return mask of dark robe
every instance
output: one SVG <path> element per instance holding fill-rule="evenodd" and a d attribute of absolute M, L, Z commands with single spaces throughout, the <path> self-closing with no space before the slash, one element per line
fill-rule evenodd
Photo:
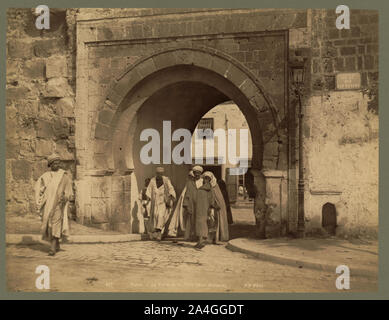
<path fill-rule="evenodd" d="M 219 186 L 225 202 L 227 215 L 228 224 L 232 224 L 233 222 L 232 213 L 229 198 L 226 183 L 224 182 L 225 181 L 221 179 L 217 181 Z"/>
<path fill-rule="evenodd" d="M 184 215 L 185 227 L 184 240 L 194 240 L 195 234 L 196 236 L 195 229 L 196 221 L 195 223 L 196 208 L 197 194 L 198 190 L 193 180 L 188 180 L 186 185 L 186 189 L 185 196 L 183 202 L 183 206 L 184 210 L 183 215 Z"/>
<path fill-rule="evenodd" d="M 228 224 L 226 204 L 225 203 L 224 198 L 218 184 L 216 184 L 213 188 L 214 195 L 215 199 L 215 212 L 217 216 L 216 221 L 216 235 L 215 241 L 228 241 L 229 239 L 229 235 Z"/>
<path fill-rule="evenodd" d="M 208 218 L 210 209 L 215 207 L 215 198 L 214 194 L 213 189 L 209 183 L 205 183 L 204 185 L 197 190 L 196 213 L 195 217 L 196 225 L 195 223 L 196 229 L 196 234 L 198 237 L 207 238 L 208 234 Z"/>

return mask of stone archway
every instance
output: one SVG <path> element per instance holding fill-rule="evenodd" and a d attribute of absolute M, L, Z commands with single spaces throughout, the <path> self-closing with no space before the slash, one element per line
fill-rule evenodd
<path fill-rule="evenodd" d="M 166 95 L 183 103 L 183 109 L 187 102 L 196 100 L 179 97 L 179 92 L 186 90 L 192 91 L 202 98 L 199 104 L 186 110 L 183 114 L 173 116 L 172 110 L 177 109 L 177 105 L 170 108 L 165 104 L 164 111 L 167 117 L 174 117 L 172 131 L 176 128 L 187 128 L 192 131 L 199 120 L 206 112 L 217 104 L 232 99 L 239 107 L 246 118 L 252 135 L 253 147 L 252 167 L 261 171 L 263 154 L 263 114 L 267 113 L 272 120 L 273 129 L 277 130 L 279 119 L 277 109 L 271 99 L 265 92 L 260 82 L 248 69 L 235 59 L 214 49 L 201 47 L 183 47 L 158 52 L 137 62 L 118 76 L 113 82 L 104 103 L 98 115 L 94 133 L 94 149 L 93 168 L 106 170 L 105 180 L 109 180 L 111 195 L 105 199 L 109 202 L 106 210 L 110 216 L 111 224 L 132 224 L 131 231 L 137 231 L 134 222 L 137 218 L 134 198 L 147 169 L 139 166 L 139 162 L 134 155 L 136 148 L 133 138 L 139 131 L 139 124 L 143 122 L 143 126 L 158 127 L 157 121 L 162 122 L 164 115 L 153 112 L 153 118 L 145 122 L 146 111 L 142 114 L 142 110 L 152 111 Z M 138 163 L 138 179 L 131 174 Z M 128 198 L 132 198 L 132 204 L 128 205 Z"/>
<path fill-rule="evenodd" d="M 121 144 L 120 138 L 125 136 L 130 127 L 129 123 L 133 120 L 134 115 L 148 98 L 154 93 L 166 86 L 180 81 L 180 69 L 177 73 L 177 67 L 187 66 L 196 72 L 181 72 L 181 76 L 187 81 L 197 81 L 215 86 L 220 92 L 232 90 L 229 94 L 231 99 L 235 101 L 241 101 L 240 107 L 245 115 L 257 116 L 259 112 L 270 111 L 275 128 L 279 125 L 279 119 L 277 110 L 271 99 L 265 92 L 259 80 L 248 69 L 235 59 L 221 52 L 208 48 L 176 48 L 159 52 L 137 62 L 116 78 L 110 90 L 104 105 L 99 114 L 95 132 L 96 143 L 101 144 L 100 140 L 107 141 L 105 150 L 110 150 L 107 159 L 108 167 L 115 169 L 126 169 L 120 155 L 125 151 Z M 253 162 L 256 168 L 261 169 L 261 158 L 256 158 Z M 257 150 L 260 137 L 253 138 L 254 144 Z M 259 129 L 253 121 L 251 127 Z M 150 81 L 155 81 L 151 86 Z"/>

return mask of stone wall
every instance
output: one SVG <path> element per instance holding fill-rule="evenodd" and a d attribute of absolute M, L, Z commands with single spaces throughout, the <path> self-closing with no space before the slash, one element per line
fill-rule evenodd
<path fill-rule="evenodd" d="M 308 231 L 321 229 L 321 208 L 327 202 L 335 203 L 338 215 L 338 234 L 374 234 L 378 229 L 378 111 L 376 98 L 378 77 L 378 14 L 374 11 L 351 10 L 351 30 L 339 30 L 335 28 L 336 10 L 264 10 L 178 9 L 141 9 L 51 9 L 51 30 L 40 31 L 35 28 L 35 18 L 31 9 L 9 9 L 7 13 L 6 156 L 6 189 L 7 213 L 25 214 L 34 212 L 33 183 L 47 168 L 46 156 L 56 150 L 66 161 L 66 165 L 77 177 L 83 177 L 85 170 L 101 169 L 106 144 L 94 144 L 96 121 L 105 124 L 111 120 L 112 112 L 96 113 L 103 108 L 110 109 L 104 104 L 106 96 L 119 73 L 143 57 L 175 45 L 201 45 L 225 52 L 241 63 L 260 79 L 277 106 L 281 123 L 281 137 L 276 137 L 269 114 L 263 113 L 265 149 L 264 163 L 267 169 L 288 170 L 288 216 L 291 231 L 296 226 L 298 144 L 296 104 L 278 85 L 286 79 L 283 61 L 292 60 L 299 56 L 306 57 L 308 67 L 304 105 L 305 116 L 304 139 L 306 191 L 306 222 Z M 105 215 L 100 210 L 113 210 L 99 205 L 107 196 L 126 206 L 125 198 L 133 191 L 128 177 L 96 170 L 91 179 L 78 181 L 78 209 L 82 208 L 85 222 L 93 222 L 92 216 Z M 362 89 L 353 91 L 335 91 L 335 73 L 361 71 Z M 79 57 L 87 68 L 76 70 L 76 50 L 89 45 L 87 56 Z M 285 51 L 281 40 L 284 30 L 289 31 L 289 52 Z M 81 81 L 76 92 L 76 71 Z M 87 45 L 80 41 L 80 35 L 89 39 Z M 87 87 L 87 96 L 78 95 Z M 100 134 L 104 136 L 106 127 L 102 125 Z M 278 159 L 280 152 L 290 156 Z M 106 225 L 118 224 L 114 218 Z M 285 133 L 289 133 L 289 145 L 286 138 Z M 284 109 L 289 99 L 289 109 Z M 75 109 L 75 97 L 79 100 Z M 93 198 L 93 203 L 84 201 Z M 120 217 L 122 222 L 129 217 Z"/>
<path fill-rule="evenodd" d="M 312 15 L 312 62 L 311 67 L 312 79 L 311 86 L 314 91 L 327 91 L 335 89 L 335 74 L 339 72 L 361 72 L 362 83 L 362 87 L 367 88 L 375 86 L 378 79 L 378 12 L 371 10 L 350 10 L 350 29 L 338 30 L 335 25 L 336 17 L 335 10 L 313 10 Z"/>
<path fill-rule="evenodd" d="M 71 32 L 71 26 L 74 22 L 73 10 L 51 10 L 51 29 L 43 31 L 35 29 L 35 18 L 31 9 L 9 9 L 7 13 L 7 48 L 6 55 L 7 59 L 6 72 L 6 170 L 7 174 L 6 183 L 6 205 L 8 213 L 25 214 L 35 212 L 33 186 L 37 178 L 48 169 L 46 157 L 54 151 L 60 154 L 65 161 L 66 168 L 74 172 L 75 146 L 74 142 L 75 132 L 74 103 L 75 73 L 74 64 L 75 54 L 73 44 L 74 36 Z"/>
<path fill-rule="evenodd" d="M 107 158 L 107 150 L 115 147 L 114 156 L 126 152 L 126 145 L 115 145 L 109 141 L 111 132 L 122 132 L 127 135 L 126 127 L 118 130 L 112 124 L 119 122 L 129 124 L 135 112 L 140 116 L 136 127 L 159 127 L 163 119 L 172 119 L 174 124 L 190 128 L 201 116 L 218 103 L 225 101 L 210 91 L 198 103 L 204 102 L 200 110 L 193 105 L 198 97 L 202 97 L 200 90 L 193 100 L 187 98 L 196 91 L 190 86 L 165 92 L 165 96 L 161 93 L 160 100 L 146 103 L 150 108 L 147 113 L 132 107 L 132 111 L 127 112 L 137 95 L 129 91 L 138 82 L 140 87 L 150 88 L 157 85 L 151 81 L 143 81 L 151 72 L 160 73 L 161 65 L 170 66 L 172 59 L 179 65 L 199 55 L 194 64 L 210 70 L 215 70 L 239 87 L 247 76 L 235 76 L 231 71 L 226 77 L 229 62 L 220 64 L 213 62 L 220 51 L 231 59 L 235 59 L 261 80 L 263 91 L 271 97 L 278 111 L 278 115 L 285 125 L 286 107 L 285 92 L 287 49 L 287 34 L 284 30 L 306 26 L 306 12 L 302 10 L 277 12 L 269 10 L 211 10 L 205 13 L 186 13 L 178 12 L 144 17 L 140 18 L 132 12 L 115 20 L 90 20 L 89 12 L 85 17 L 83 8 L 80 12 L 77 32 L 78 52 L 78 75 L 77 104 L 84 107 L 77 109 L 77 149 L 79 189 L 90 188 L 83 193 L 83 199 L 79 199 L 79 214 L 103 226 L 107 224 L 113 213 L 123 209 L 113 209 L 113 199 L 91 197 L 90 185 L 101 183 L 101 189 L 107 184 L 112 184 L 109 170 L 104 174 L 104 168 L 110 168 L 115 161 Z M 280 130 L 284 143 L 280 144 L 274 129 L 273 118 L 258 94 L 258 102 L 261 110 L 261 126 L 256 125 L 253 130 L 262 127 L 266 144 L 264 165 L 269 169 L 286 168 L 286 130 Z M 137 198 L 136 189 L 142 185 L 144 178 L 153 174 L 153 167 L 135 164 L 131 184 L 131 203 Z M 166 168 L 179 193 L 185 180 L 186 173 L 179 175 L 182 165 L 174 168 Z M 211 54 L 187 52 L 181 56 L 174 53 L 174 49 L 182 47 L 192 48 L 205 47 Z M 140 134 L 134 130 L 122 143 L 127 144 Z M 121 162 L 131 169 L 132 150 L 129 157 L 124 156 Z M 135 220 L 139 219 L 135 203 L 127 218 L 131 215 Z M 122 105 L 118 108 L 121 98 L 129 94 L 126 106 Z M 163 58 L 154 56 L 164 50 L 171 50 Z M 93 207 L 101 207 L 102 214 L 97 215 Z M 150 94 L 139 92 L 139 97 L 150 98 Z M 145 64 L 138 62 L 148 57 L 154 57 Z M 185 70 L 178 70 L 171 74 L 173 78 Z M 153 109 L 155 104 L 160 104 L 159 110 Z M 103 175 L 102 179 L 96 176 L 96 171 Z M 215 104 L 208 105 L 209 100 L 215 100 Z M 248 90 L 248 86 L 240 88 L 243 91 Z M 135 141 L 133 150 L 138 150 Z M 212 66 L 206 66 L 207 62 L 211 62 Z M 180 97 L 177 92 L 181 92 L 184 97 Z M 175 111 L 170 107 L 176 105 Z"/>
<path fill-rule="evenodd" d="M 378 71 L 378 11 L 350 10 L 350 30 L 338 30 L 335 26 L 335 10 L 313 10 L 311 39 L 312 45 L 310 70 L 311 76 L 311 92 L 305 103 L 305 115 L 304 146 L 306 169 L 306 216 L 307 230 L 315 231 L 321 228 L 323 205 L 328 202 L 335 205 L 337 213 L 337 235 L 365 235 L 376 236 L 378 231 L 378 108 L 374 95 L 377 91 Z M 339 72 L 361 72 L 362 88 L 358 90 L 335 91 L 335 75 Z"/>

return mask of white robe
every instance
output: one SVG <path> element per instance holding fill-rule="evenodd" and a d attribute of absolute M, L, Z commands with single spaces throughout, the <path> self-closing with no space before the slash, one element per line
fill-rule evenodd
<path fill-rule="evenodd" d="M 58 203 L 62 195 L 69 199 L 73 194 L 71 179 L 70 174 L 60 168 L 58 171 L 49 171 L 44 173 L 37 181 L 35 185 L 35 198 L 37 207 L 42 218 L 41 234 L 44 240 L 51 240 L 52 237 L 60 238 L 69 235 L 68 214 L 68 209 L 69 201 L 67 201 L 63 207 Z"/>
<path fill-rule="evenodd" d="M 166 203 L 166 195 L 172 196 L 175 201 L 176 195 L 174 188 L 171 183 L 170 178 L 163 176 L 163 184 L 158 188 L 156 183 L 156 179 L 154 176 L 151 180 L 148 186 L 146 191 L 146 195 L 151 199 L 150 214 L 151 222 L 150 220 L 151 226 L 155 229 L 160 229 L 163 234 L 165 225 L 169 218 L 172 208 L 167 208 Z"/>

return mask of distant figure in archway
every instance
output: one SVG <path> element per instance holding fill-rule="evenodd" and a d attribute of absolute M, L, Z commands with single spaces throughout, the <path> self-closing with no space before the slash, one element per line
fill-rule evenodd
<path fill-rule="evenodd" d="M 165 225 L 170 215 L 174 202 L 176 198 L 176 194 L 171 182 L 169 178 L 163 175 L 165 169 L 159 166 L 156 170 L 156 176 L 151 179 L 146 191 L 146 195 L 151 202 L 150 211 L 150 224 L 153 229 L 150 235 L 150 239 L 160 241 L 162 238 L 162 234 L 164 233 Z"/>
<path fill-rule="evenodd" d="M 146 194 L 147 188 L 151 180 L 150 178 L 146 178 L 145 180 L 145 184 L 141 191 L 139 195 L 139 200 L 141 203 L 141 212 L 143 216 L 144 222 L 144 233 L 148 234 L 150 228 L 149 223 L 150 213 L 150 209 L 151 203 L 149 199 Z"/>

